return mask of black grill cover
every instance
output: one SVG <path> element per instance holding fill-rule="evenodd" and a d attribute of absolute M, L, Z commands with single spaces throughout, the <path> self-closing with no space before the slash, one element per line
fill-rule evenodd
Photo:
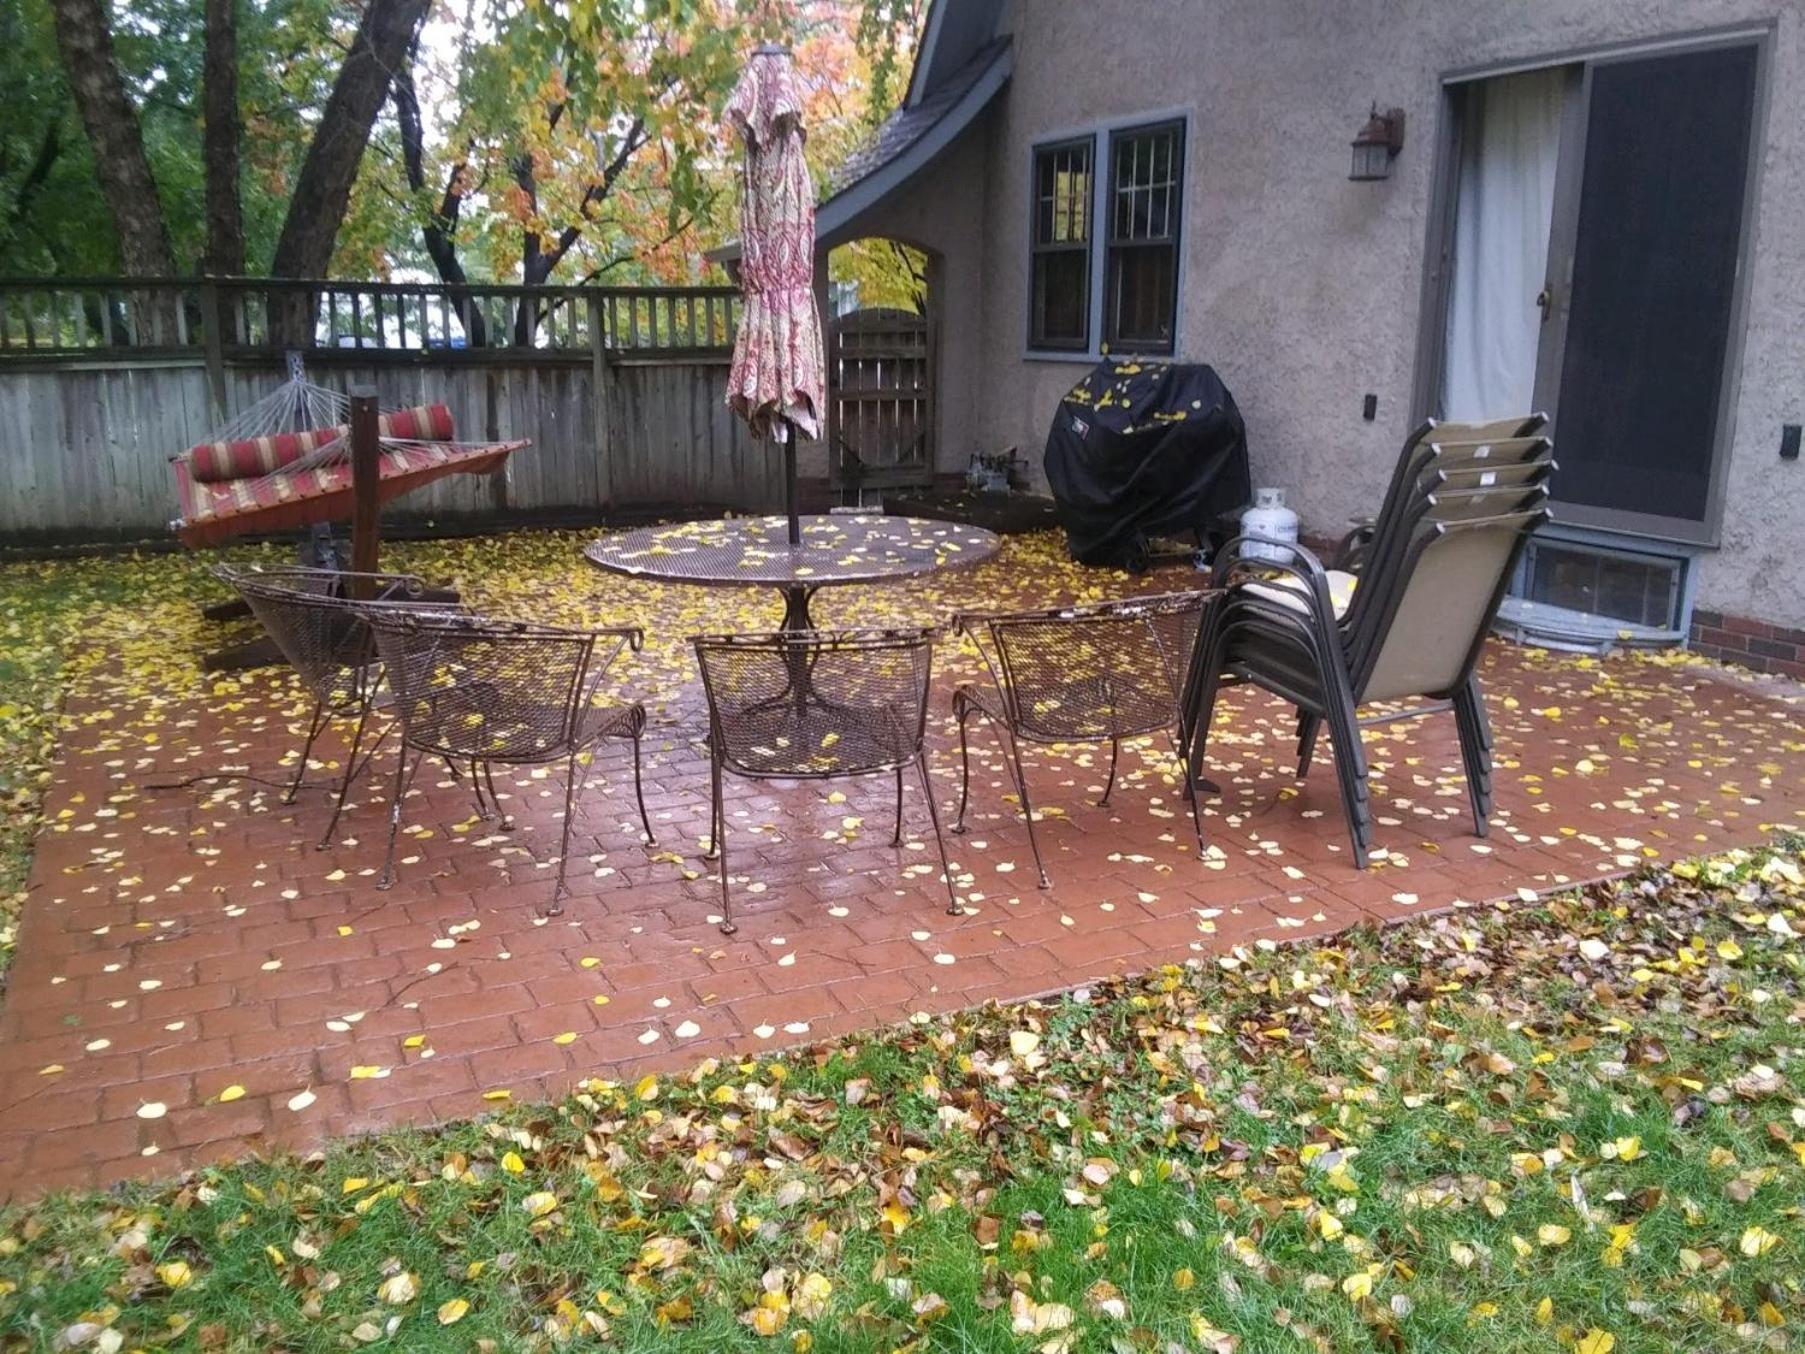
<path fill-rule="evenodd" d="M 1209 365 L 1104 360 L 1062 399 L 1046 441 L 1044 469 L 1073 557 L 1084 564 L 1141 570 L 1146 568 L 1150 536 L 1181 536 L 1198 542 L 1233 533 L 1225 519 L 1250 501 L 1251 489 L 1244 426 L 1234 400 Z"/>

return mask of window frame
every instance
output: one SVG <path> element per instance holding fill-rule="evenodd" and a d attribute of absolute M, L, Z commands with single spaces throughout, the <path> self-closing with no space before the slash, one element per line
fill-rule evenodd
<path fill-rule="evenodd" d="M 1183 236 L 1185 176 L 1184 167 L 1186 128 L 1182 119 L 1170 118 L 1112 129 L 1107 138 L 1109 165 L 1105 190 L 1110 209 L 1101 244 L 1105 294 L 1101 341 L 1111 352 L 1168 356 L 1176 351 L 1179 287 L 1178 278 Z M 1117 207 L 1121 191 L 1116 181 L 1118 146 L 1140 137 L 1151 138 L 1168 132 L 1176 136 L 1170 180 L 1166 186 L 1168 230 L 1163 237 L 1139 240 L 1117 237 Z M 1172 290 L 1166 340 L 1124 339 L 1110 331 L 1119 318 L 1117 271 L 1113 265 L 1120 251 L 1170 249 L 1172 256 Z"/>
<path fill-rule="evenodd" d="M 1187 107 L 1150 110 L 1066 128 L 1033 137 L 1027 144 L 1026 243 L 1022 264 L 1025 299 L 1023 358 L 1030 360 L 1094 363 L 1105 355 L 1178 357 L 1182 346 L 1182 303 L 1186 270 L 1184 227 L 1188 216 L 1183 198 L 1191 178 L 1188 161 L 1194 112 Z M 1170 344 L 1117 344 L 1106 336 L 1108 276 L 1113 228 L 1113 157 L 1115 144 L 1124 137 L 1169 128 L 1177 133 L 1175 236 L 1172 245 L 1175 263 Z M 1038 198 L 1038 169 L 1042 152 L 1089 140 L 1092 144 L 1092 198 L 1088 247 L 1086 344 L 1081 348 L 1037 343 L 1034 332 L 1034 287 Z"/>
<path fill-rule="evenodd" d="M 1095 132 L 1037 142 L 1031 147 L 1027 331 L 1029 348 L 1037 351 L 1088 354 L 1095 345 L 1094 308 L 1096 227 L 1098 136 Z M 1041 195 L 1040 172 L 1044 156 L 1082 149 L 1087 157 L 1088 182 L 1084 204 L 1086 232 L 1082 243 L 1042 241 L 1039 237 Z M 1085 258 L 1082 333 L 1075 341 L 1051 340 L 1037 334 L 1036 276 L 1041 257 L 1053 254 L 1080 254 Z"/>

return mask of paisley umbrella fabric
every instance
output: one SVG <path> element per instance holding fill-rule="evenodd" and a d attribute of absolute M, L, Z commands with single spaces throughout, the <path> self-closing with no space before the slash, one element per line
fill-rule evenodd
<path fill-rule="evenodd" d="M 813 186 L 804 158 L 801 98 L 792 60 L 787 50 L 767 47 L 757 50 L 726 105 L 726 117 L 744 141 L 741 224 L 743 311 L 730 370 L 728 403 L 759 436 L 784 438 L 783 421 L 811 439 L 820 436 L 825 380 L 821 328 L 813 288 L 815 202 Z"/>

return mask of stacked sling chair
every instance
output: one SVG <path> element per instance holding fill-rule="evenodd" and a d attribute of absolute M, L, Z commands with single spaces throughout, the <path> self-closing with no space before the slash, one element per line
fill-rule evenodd
<path fill-rule="evenodd" d="M 1325 724 L 1337 751 L 1335 761 L 1356 861 L 1364 869 L 1373 838 L 1360 726 L 1453 709 L 1476 831 L 1486 836 L 1491 805 L 1490 765 L 1492 738 L 1474 668 L 1527 536 L 1547 519 L 1548 481 L 1554 469 L 1549 440 L 1534 434 L 1545 421 L 1535 416 L 1484 424 L 1424 424 L 1405 444 L 1379 516 L 1348 537 L 1333 574 L 1301 545 L 1282 563 L 1244 547 L 1257 538 L 1240 537 L 1219 551 L 1212 582 L 1220 591 L 1193 652 L 1184 731 L 1187 765 L 1194 782 L 1203 764 L 1217 694 L 1225 684 L 1250 681 L 1298 706 L 1298 775 L 1307 775 L 1318 733 Z M 1425 699 L 1433 703 L 1359 717 L 1364 704 Z"/>

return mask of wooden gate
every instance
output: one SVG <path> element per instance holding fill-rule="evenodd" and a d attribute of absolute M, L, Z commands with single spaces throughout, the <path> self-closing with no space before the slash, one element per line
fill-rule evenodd
<path fill-rule="evenodd" d="M 933 327 L 928 317 L 899 309 L 864 309 L 836 317 L 828 326 L 829 424 L 832 482 L 844 490 L 932 484 L 936 459 L 933 375 L 936 357 Z"/>

